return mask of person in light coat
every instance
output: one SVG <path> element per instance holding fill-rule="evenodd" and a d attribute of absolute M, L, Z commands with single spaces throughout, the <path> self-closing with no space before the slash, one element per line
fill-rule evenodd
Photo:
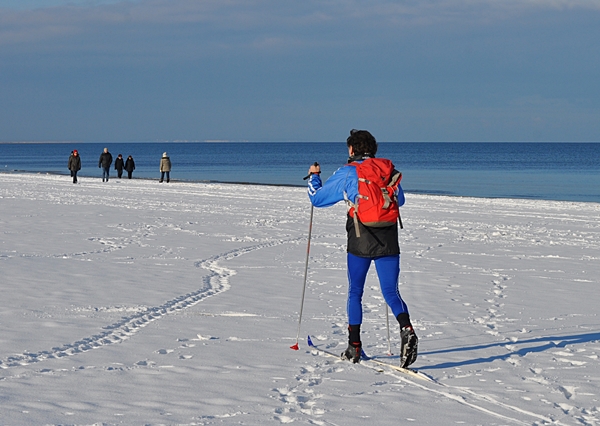
<path fill-rule="evenodd" d="M 164 181 L 165 175 L 166 173 L 166 182 L 169 183 L 170 181 L 171 162 L 169 157 L 166 152 L 164 152 L 161 159 L 160 164 L 160 170 L 161 174 L 160 181 L 158 182 L 162 183 Z"/>

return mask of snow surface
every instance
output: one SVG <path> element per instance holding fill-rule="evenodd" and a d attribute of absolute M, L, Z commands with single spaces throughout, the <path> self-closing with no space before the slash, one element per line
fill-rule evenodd
<path fill-rule="evenodd" d="M 408 194 L 403 214 L 401 289 L 420 339 L 420 356 L 414 366 L 438 381 L 432 384 L 391 371 L 381 372 L 322 355 L 305 344 L 308 333 L 317 345 L 339 353 L 346 346 L 344 205 L 315 210 L 307 286 L 298 352 L 289 349 L 296 341 L 304 276 L 310 205 L 302 188 L 125 180 L 84 179 L 74 186 L 69 177 L 39 174 L 0 174 L 0 424 L 280 424 L 347 425 L 351 424 L 486 425 L 600 425 L 600 324 L 597 305 L 600 270 L 600 204 L 592 203 L 466 198 Z M 385 357 L 388 350 L 386 313 L 374 271 L 370 272 L 364 298 L 363 343 L 368 354 Z M 392 323 L 392 352 L 397 351 L 398 327 Z"/>

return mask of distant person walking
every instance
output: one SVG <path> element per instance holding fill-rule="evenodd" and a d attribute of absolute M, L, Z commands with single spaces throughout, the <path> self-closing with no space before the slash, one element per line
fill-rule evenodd
<path fill-rule="evenodd" d="M 112 163 L 113 159 L 111 154 L 109 153 L 108 148 L 104 148 L 104 150 L 100 157 L 99 162 L 99 168 L 103 168 L 102 181 L 104 182 L 108 182 L 109 180 L 110 167 Z"/>
<path fill-rule="evenodd" d="M 125 163 L 124 169 L 128 172 L 128 179 L 131 179 L 132 177 L 132 173 L 135 169 L 135 163 L 131 155 L 129 155 Z"/>
<path fill-rule="evenodd" d="M 160 181 L 158 182 L 162 183 L 166 173 L 166 182 L 169 183 L 170 181 L 171 162 L 169 156 L 168 158 L 167 152 L 164 152 L 161 159 L 160 164 L 160 170 L 161 174 Z"/>
<path fill-rule="evenodd" d="M 77 150 L 73 150 L 68 162 L 68 169 L 70 170 L 72 178 L 73 178 L 73 182 L 75 185 L 78 181 L 77 178 L 77 174 L 80 169 L 81 171 L 81 160 Z"/>
<path fill-rule="evenodd" d="M 115 168 L 117 171 L 117 175 L 119 179 L 122 177 L 124 166 L 124 161 L 122 155 L 123 154 L 118 154 L 117 158 L 115 161 Z"/>
<path fill-rule="evenodd" d="M 69 158 L 69 165 L 70 163 L 71 159 L 73 156 L 74 151 L 71 151 Z M 71 170 L 70 174 L 72 178 L 73 176 L 73 172 Z M 70 170 L 70 167 L 69 168 Z"/>

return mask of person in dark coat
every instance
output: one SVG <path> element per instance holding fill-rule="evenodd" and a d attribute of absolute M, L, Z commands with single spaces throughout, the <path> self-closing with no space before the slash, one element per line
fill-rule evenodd
<path fill-rule="evenodd" d="M 113 159 L 111 154 L 109 153 L 108 148 L 104 148 L 104 152 L 101 155 L 99 161 L 99 168 L 103 169 L 102 181 L 107 183 L 109 179 L 110 167 L 112 163 Z"/>
<path fill-rule="evenodd" d="M 349 286 L 347 304 L 349 340 L 348 347 L 342 355 L 355 363 L 361 360 L 361 345 L 360 330 L 362 322 L 362 299 L 366 277 L 371 263 L 375 263 L 382 293 L 386 302 L 390 307 L 400 326 L 401 334 L 401 366 L 405 367 L 413 363 L 417 357 L 418 340 L 411 323 L 408 308 L 401 296 L 398 287 L 400 268 L 400 251 L 397 225 L 382 227 L 370 227 L 358 221 L 359 233 L 349 212 L 346 225 L 347 235 L 347 261 Z M 377 151 L 377 141 L 367 130 L 352 130 L 347 140 L 349 159 L 347 165 L 340 167 L 323 185 L 320 175 L 320 167 L 316 163 L 309 168 L 308 196 L 314 207 L 328 207 L 345 200 L 358 200 L 360 196 L 358 191 L 359 181 L 357 170 L 351 163 L 361 163 L 369 158 L 374 158 Z M 406 202 L 402 188 L 400 185 L 396 194 L 398 207 Z"/>
<path fill-rule="evenodd" d="M 68 162 L 68 169 L 70 170 L 72 178 L 73 178 L 73 182 L 75 185 L 78 181 L 77 180 L 77 174 L 80 169 L 81 171 L 81 160 L 77 150 L 73 150 Z"/>
<path fill-rule="evenodd" d="M 132 177 L 132 173 L 135 169 L 135 163 L 131 155 L 129 155 L 125 163 L 124 169 L 128 172 L 128 178 L 131 179 Z"/>
<path fill-rule="evenodd" d="M 71 151 L 69 159 L 69 164 L 71 160 L 71 159 L 73 156 L 74 151 Z M 70 174 L 72 178 L 73 176 L 73 172 L 71 170 Z"/>
<path fill-rule="evenodd" d="M 122 155 L 123 154 L 118 154 L 117 158 L 115 161 L 115 168 L 117 171 L 117 175 L 119 179 L 122 177 L 124 166 L 124 161 Z"/>

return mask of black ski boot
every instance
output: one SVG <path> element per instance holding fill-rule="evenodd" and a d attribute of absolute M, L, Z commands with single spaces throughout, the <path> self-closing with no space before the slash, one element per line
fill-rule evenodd
<path fill-rule="evenodd" d="M 416 335 L 412 326 L 408 325 L 401 329 L 401 351 L 400 366 L 405 368 L 412 364 L 416 361 L 417 357 L 418 347 L 418 339 Z"/>
<path fill-rule="evenodd" d="M 354 363 L 358 363 L 360 362 L 361 354 L 361 343 L 359 342 L 355 342 L 353 343 L 349 343 L 348 347 L 341 355 L 342 359 L 346 359 L 351 361 Z"/>
<path fill-rule="evenodd" d="M 361 324 L 355 325 L 349 325 L 348 327 L 349 337 L 348 342 L 348 347 L 341 355 L 342 359 L 346 359 L 350 360 L 354 363 L 360 362 L 361 354 L 361 347 L 360 332 Z"/>

